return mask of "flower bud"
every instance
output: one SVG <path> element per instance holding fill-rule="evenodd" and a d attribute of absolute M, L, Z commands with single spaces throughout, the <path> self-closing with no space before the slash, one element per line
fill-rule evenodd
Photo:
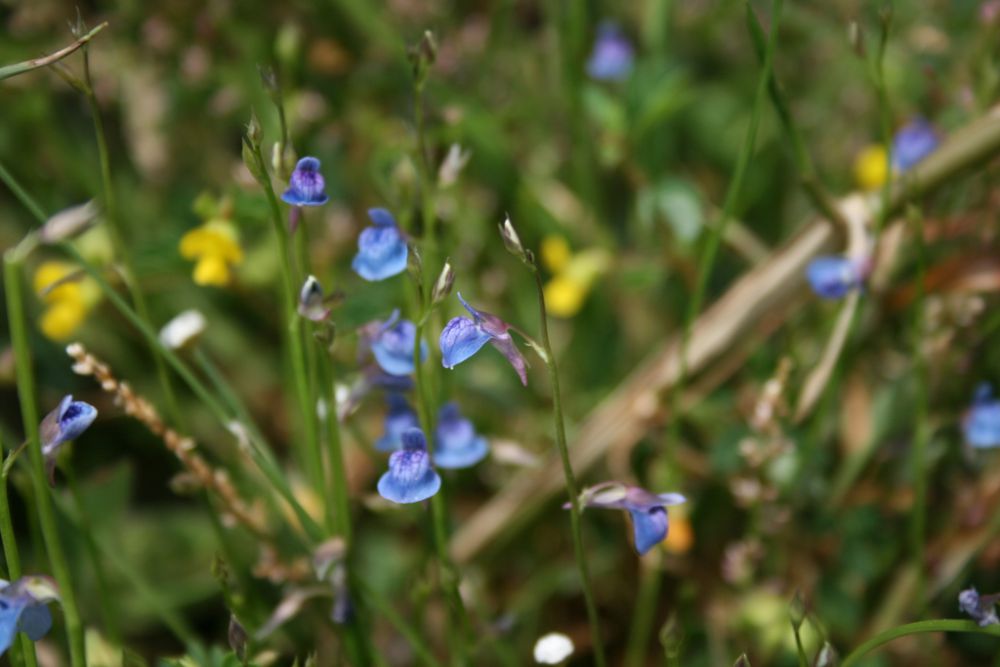
<path fill-rule="evenodd" d="M 825 641 L 816 658 L 815 667 L 836 667 L 839 663 L 839 658 L 837 653 L 833 646 L 828 642 Z"/>
<path fill-rule="evenodd" d="M 84 204 L 72 207 L 55 214 L 45 222 L 40 231 L 40 240 L 44 243 L 55 243 L 73 238 L 91 227 L 99 213 L 99 207 L 93 200 Z"/>
<path fill-rule="evenodd" d="M 801 627 L 806 615 L 806 605 L 800 591 L 796 591 L 794 596 L 789 605 L 789 616 L 793 627 L 797 630 Z"/>
<path fill-rule="evenodd" d="M 508 251 L 523 262 L 528 263 L 529 258 L 514 227 L 508 215 L 505 219 L 503 223 L 499 225 L 500 233 L 505 246 Z"/>
<path fill-rule="evenodd" d="M 235 615 L 231 614 L 227 635 L 229 646 L 241 661 L 245 659 L 248 641 L 248 637 L 245 629 L 237 619 Z"/>
<path fill-rule="evenodd" d="M 432 290 L 431 297 L 432 304 L 440 303 L 450 295 L 455 279 L 455 274 L 450 262 L 446 260 L 445 264 Z"/>
<path fill-rule="evenodd" d="M 257 160 L 255 153 L 248 136 L 244 138 L 242 149 L 242 159 L 245 166 L 252 176 L 260 183 L 264 182 L 266 175 L 261 165 Z"/>
<path fill-rule="evenodd" d="M 255 111 L 252 111 L 250 119 L 246 127 L 246 137 L 252 148 L 258 148 L 261 142 L 263 130 Z"/>

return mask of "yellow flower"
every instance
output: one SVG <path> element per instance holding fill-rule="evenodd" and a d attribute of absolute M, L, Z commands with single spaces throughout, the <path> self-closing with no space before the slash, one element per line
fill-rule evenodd
<path fill-rule="evenodd" d="M 598 277 L 607 271 L 610 261 L 607 252 L 601 249 L 592 249 L 573 255 L 566 240 L 558 236 L 549 236 L 543 239 L 541 247 L 542 259 L 548 269 L 554 273 L 553 277 L 544 287 L 545 299 L 548 310 L 553 316 L 568 318 L 576 314 L 583 305 L 592 286 Z"/>
<path fill-rule="evenodd" d="M 179 245 L 180 253 L 185 259 L 196 260 L 193 278 L 198 285 L 226 286 L 231 281 L 231 268 L 243 261 L 243 252 L 240 246 L 235 227 L 227 220 L 221 219 L 213 219 L 186 233 L 182 238 Z"/>
<path fill-rule="evenodd" d="M 881 144 L 872 144 L 864 148 L 857 156 L 854 163 L 854 173 L 857 184 L 863 189 L 869 191 L 878 189 L 885 183 L 888 173 L 888 155 L 886 149 Z"/>
<path fill-rule="evenodd" d="M 671 517 L 670 521 L 668 534 L 662 544 L 663 548 L 669 553 L 676 554 L 682 554 L 689 551 L 694 541 L 694 536 L 690 520 L 686 515 L 676 512 L 676 516 Z"/>
<path fill-rule="evenodd" d="M 73 264 L 56 261 L 46 261 L 39 266 L 34 275 L 33 284 L 35 291 L 46 305 L 39 322 L 39 326 L 44 335 L 52 340 L 61 341 L 69 339 L 85 320 L 88 313 L 100 301 L 100 291 L 93 279 L 80 273 L 79 268 Z"/>

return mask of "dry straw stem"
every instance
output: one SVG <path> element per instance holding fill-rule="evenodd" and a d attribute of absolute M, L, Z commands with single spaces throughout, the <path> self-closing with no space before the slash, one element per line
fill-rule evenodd
<path fill-rule="evenodd" d="M 809 222 L 769 259 L 740 278 L 695 321 L 688 349 L 687 367 L 692 374 L 706 369 L 765 318 L 788 318 L 797 300 L 793 298 L 805 287 L 804 267 L 819 253 L 832 251 L 845 242 L 824 218 Z M 658 409 L 660 394 L 678 379 L 680 368 L 679 359 L 680 335 L 675 335 L 644 360 L 583 422 L 570 448 L 574 468 L 581 476 L 614 446 L 632 446 L 644 435 L 651 410 Z M 463 523 L 453 537 L 451 547 L 454 560 L 465 563 L 528 520 L 563 488 L 559 461 L 551 456 L 540 469 L 520 471 L 496 496 Z M 928 193 L 959 174 L 1000 153 L 1000 106 L 951 135 L 939 149 L 913 169 L 893 192 L 889 202 L 890 215 L 908 201 Z"/>
<path fill-rule="evenodd" d="M 151 404 L 133 391 L 129 384 L 118 380 L 107 365 L 88 352 L 81 343 L 73 343 L 66 347 L 67 354 L 74 360 L 73 371 L 80 375 L 94 377 L 104 391 L 114 396 L 118 404 L 122 406 L 126 413 L 146 425 L 151 432 L 162 439 L 165 444 L 200 485 L 217 496 L 228 513 L 237 521 L 259 537 L 267 541 L 271 539 L 261 517 L 249 507 L 239 495 L 225 471 L 212 468 L 195 450 L 196 444 L 193 439 L 181 435 L 166 425 Z"/>

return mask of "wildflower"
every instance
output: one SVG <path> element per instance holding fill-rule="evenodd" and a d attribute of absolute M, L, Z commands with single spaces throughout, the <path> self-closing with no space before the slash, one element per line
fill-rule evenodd
<path fill-rule="evenodd" d="M 857 184 L 866 191 L 874 191 L 883 186 L 889 174 L 888 163 L 888 157 L 885 147 L 879 144 L 868 145 L 858 153 L 854 163 L 854 174 Z"/>
<path fill-rule="evenodd" d="M 511 326 L 495 315 L 476 310 L 463 299 L 459 293 L 457 297 L 473 318 L 455 317 L 447 323 L 440 336 L 440 346 L 443 366 L 450 369 L 472 356 L 488 342 L 501 352 L 516 370 L 523 385 L 527 386 L 526 361 L 514 344 L 512 337 L 508 332 Z"/>
<path fill-rule="evenodd" d="M 598 27 L 597 35 L 591 55 L 587 63 L 587 72 L 593 78 L 599 80 L 621 80 L 627 78 L 633 68 L 634 58 L 634 49 L 619 26 L 610 22 L 603 22 Z"/>
<path fill-rule="evenodd" d="M 857 260 L 840 256 L 822 256 L 814 259 L 808 266 L 806 270 L 806 276 L 814 292 L 823 299 L 842 299 L 850 291 L 860 287 L 863 282 L 865 273 L 863 263 Z"/>
<path fill-rule="evenodd" d="M 384 421 L 384 433 L 375 443 L 376 450 L 384 452 L 392 452 L 402 448 L 402 435 L 409 429 L 419 427 L 419 420 L 415 412 L 402 395 L 394 392 L 388 394 L 387 399 L 389 409 Z"/>
<path fill-rule="evenodd" d="M 39 266 L 34 275 L 34 289 L 46 306 L 39 321 L 39 326 L 43 334 L 51 340 L 63 341 L 71 337 L 84 322 L 88 314 L 100 300 L 99 287 L 93 279 L 83 274 L 77 266 L 69 263 L 57 261 L 46 261 Z"/>
<path fill-rule="evenodd" d="M 196 261 L 193 277 L 194 282 L 199 285 L 224 287 L 230 283 L 232 267 L 243 261 L 243 251 L 239 244 L 236 229 L 228 219 L 216 218 L 209 220 L 200 226 L 187 232 L 181 239 L 179 246 L 180 254 L 186 259 Z"/>
<path fill-rule="evenodd" d="M 987 595 L 981 596 L 974 587 L 960 592 L 958 599 L 960 610 L 968 615 L 982 627 L 1000 624 L 996 611 L 996 604 L 1000 599 L 1000 594 Z"/>
<path fill-rule="evenodd" d="M 368 210 L 368 215 L 373 224 L 362 231 L 358 239 L 358 251 L 352 262 L 352 269 L 367 281 L 379 281 L 397 275 L 407 268 L 408 248 L 392 214 L 384 208 L 373 208 Z"/>
<path fill-rule="evenodd" d="M 900 129 L 894 137 L 891 153 L 893 167 L 901 171 L 905 171 L 916 165 L 937 148 L 938 139 L 932 125 L 925 120 L 917 118 Z"/>
<path fill-rule="evenodd" d="M 328 318 L 330 314 L 330 308 L 326 306 L 326 297 L 322 286 L 314 276 L 309 275 L 305 281 L 300 291 L 297 311 L 299 315 L 315 322 L 320 322 Z"/>
<path fill-rule="evenodd" d="M 203 314 L 199 310 L 189 309 L 179 314 L 169 321 L 159 332 L 159 341 L 168 348 L 174 350 L 182 349 L 194 343 L 206 329 L 207 323 Z"/>
<path fill-rule="evenodd" d="M 416 326 L 408 320 L 400 320 L 399 311 L 395 310 L 386 321 L 368 323 L 362 330 L 362 336 L 370 348 L 377 363 L 385 373 L 395 376 L 409 375 L 414 372 L 414 349 L 416 342 Z M 420 360 L 426 359 L 428 353 L 426 342 L 421 341 Z"/>
<path fill-rule="evenodd" d="M 441 408 L 438 418 L 435 436 L 434 462 L 439 468 L 452 469 L 471 467 L 480 461 L 487 455 L 489 448 L 486 439 L 476 433 L 472 423 L 461 415 L 458 406 L 454 403 L 448 403 Z"/>
<path fill-rule="evenodd" d="M 994 399 L 992 387 L 989 383 L 982 383 L 976 390 L 972 405 L 969 409 L 963 421 L 963 428 L 965 439 L 971 446 L 979 448 L 987 448 L 1000 446 L 1000 400 Z"/>
<path fill-rule="evenodd" d="M 548 269 L 554 273 L 553 277 L 544 287 L 544 295 L 548 312 L 557 317 L 571 317 L 579 311 L 597 278 L 607 270 L 609 262 L 607 253 L 600 249 L 593 249 L 574 255 L 563 237 L 549 236 L 544 239 L 542 245 L 542 258 Z"/>
<path fill-rule="evenodd" d="M 294 206 L 317 206 L 325 204 L 329 199 L 325 192 L 325 180 L 319 171 L 320 161 L 313 157 L 303 157 L 297 163 L 291 175 L 288 188 L 282 193 L 281 198 L 285 202 Z"/>
<path fill-rule="evenodd" d="M 675 517 L 671 528 L 663 542 L 663 547 L 668 553 L 679 554 L 685 553 L 691 549 L 694 541 L 694 535 L 691 522 L 689 518 L 685 513 Z"/>
<path fill-rule="evenodd" d="M 574 645 L 571 639 L 567 636 L 561 633 L 552 632 L 540 637 L 535 644 L 533 651 L 534 659 L 536 663 L 557 665 L 566 660 L 574 651 Z"/>
<path fill-rule="evenodd" d="M 0 655 L 4 654 L 12 644 L 16 631 L 25 632 L 32 641 L 38 641 L 48 632 L 52 624 L 51 613 L 47 607 L 47 603 L 60 599 L 53 583 L 45 577 L 37 576 L 25 576 L 13 582 L 0 580 Z"/>
<path fill-rule="evenodd" d="M 667 507 L 686 502 L 686 497 L 676 493 L 654 494 L 642 488 L 615 482 L 606 482 L 584 490 L 580 496 L 581 503 L 587 507 L 629 510 L 632 519 L 636 552 L 643 555 L 667 537 L 669 530 Z"/>
<path fill-rule="evenodd" d="M 66 395 L 55 410 L 51 411 L 42 421 L 39 427 L 42 451 L 51 483 L 53 477 L 58 451 L 65 442 L 73 440 L 80 436 L 96 420 L 97 410 L 92 405 L 81 401 L 74 401 L 72 395 Z"/>
<path fill-rule="evenodd" d="M 427 450 L 425 435 L 417 428 L 410 428 L 402 434 L 402 449 L 394 452 L 389 459 L 389 470 L 380 477 L 377 487 L 379 494 L 389 501 L 402 504 L 418 502 L 429 498 L 437 493 L 441 485 L 441 479 L 432 466 Z"/>

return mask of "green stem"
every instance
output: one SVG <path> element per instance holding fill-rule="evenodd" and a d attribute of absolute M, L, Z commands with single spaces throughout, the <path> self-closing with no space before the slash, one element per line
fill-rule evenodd
<path fill-rule="evenodd" d="M 917 578 L 916 590 L 917 608 L 913 611 L 918 614 L 924 605 L 925 571 L 925 551 L 928 473 L 926 462 L 930 431 L 928 420 L 929 383 L 927 363 L 924 353 L 926 337 L 924 329 L 926 285 L 926 262 L 923 230 L 918 221 L 913 226 L 916 242 L 917 267 L 916 304 L 912 325 L 912 337 L 916 376 L 915 436 L 912 453 L 912 473 L 914 477 L 915 493 L 914 507 L 911 517 L 911 554 L 916 566 Z"/>
<path fill-rule="evenodd" d="M 22 277 L 23 261 L 16 249 L 7 252 L 4 258 L 4 278 L 10 330 L 15 356 L 17 386 L 24 429 L 27 437 L 31 466 L 31 475 L 37 510 L 45 545 L 55 578 L 59 586 L 62 606 L 69 640 L 71 667 L 86 667 L 84 635 L 71 575 L 59 535 L 50 491 L 44 468 L 39 430 L 39 419 L 35 396 L 34 378 L 26 317 L 23 301 Z"/>
<path fill-rule="evenodd" d="M 365 582 L 359 578 L 354 580 L 354 586 L 361 594 L 369 606 L 385 617 L 408 642 L 415 653 L 424 665 L 428 667 L 443 667 L 423 641 L 421 634 L 407 623 L 385 599 Z"/>
<path fill-rule="evenodd" d="M 331 481 L 326 486 L 331 487 L 332 496 L 329 500 L 334 511 L 335 529 L 350 546 L 352 537 L 351 519 L 347 477 L 343 449 L 343 440 L 341 434 L 335 395 L 335 384 L 333 364 L 330 353 L 322 342 L 317 341 L 320 363 L 321 394 L 327 406 L 326 419 L 326 433 Z"/>
<path fill-rule="evenodd" d="M 895 639 L 909 635 L 938 632 L 972 633 L 989 635 L 1000 637 L 1000 626 L 993 625 L 985 627 L 981 627 L 971 620 L 953 620 L 940 619 L 911 623 L 889 629 L 878 634 L 863 643 L 846 656 L 841 663 L 841 667 L 852 667 L 864 656 L 873 650 Z"/>
<path fill-rule="evenodd" d="M 570 504 L 571 529 L 575 556 L 580 576 L 593 642 L 595 663 L 598 667 L 602 667 L 606 664 L 600 625 L 582 538 L 580 515 L 579 487 L 574 474 L 567 444 L 559 376 L 554 353 L 550 341 L 547 323 L 547 315 L 542 278 L 538 267 L 532 262 L 530 266 L 535 278 L 539 308 L 541 343 L 553 393 L 553 411 L 556 442 L 563 468 L 566 489 L 569 496 Z"/>
<path fill-rule="evenodd" d="M 663 577 L 662 565 L 658 557 L 653 567 L 644 567 L 637 594 L 634 613 L 630 623 L 631 631 L 629 636 L 625 661 L 625 667 L 642 667 L 646 660 L 647 650 L 652 632 L 654 618 Z"/>
<path fill-rule="evenodd" d="M 0 476 L 0 538 L 7 567 L 7 574 L 9 581 L 13 582 L 22 576 L 19 551 L 10 510 L 7 482 L 8 478 L 6 472 Z M 34 644 L 26 635 L 20 634 L 18 644 L 21 654 L 27 667 L 38 667 Z M 0 452 L 4 451 L 0 443 Z"/>
<path fill-rule="evenodd" d="M 798 626 L 793 623 L 792 626 L 796 645 L 799 667 L 809 667 L 809 662 L 802 643 L 799 626 Z"/>
<path fill-rule="evenodd" d="M 122 221 L 119 215 L 112 178 L 110 160 L 105 131 L 99 105 L 92 86 L 88 46 L 83 48 L 83 52 L 86 99 L 91 112 L 98 149 L 104 203 L 109 232 L 115 254 L 123 268 L 124 281 L 140 318 L 149 325 L 153 326 L 144 295 L 140 286 L 131 253 L 126 244 Z M 164 394 L 168 416 L 177 427 L 184 431 L 183 415 L 180 410 L 165 362 L 157 347 L 150 346 L 158 379 Z"/>

